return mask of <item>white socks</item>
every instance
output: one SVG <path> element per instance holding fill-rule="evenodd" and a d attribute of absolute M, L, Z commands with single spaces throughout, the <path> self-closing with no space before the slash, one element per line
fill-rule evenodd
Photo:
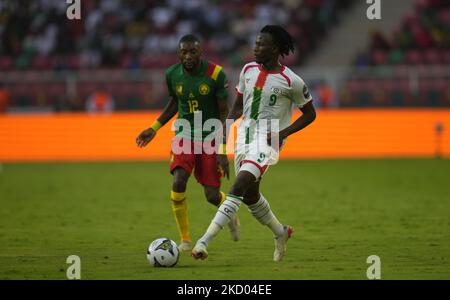
<path fill-rule="evenodd" d="M 233 195 L 228 194 L 225 201 L 220 206 L 216 214 L 204 235 L 198 240 L 207 246 L 210 241 L 217 235 L 219 231 L 229 223 L 233 216 L 237 214 L 240 205 L 242 201 L 242 197 L 238 197 Z M 284 234 L 284 227 L 278 220 L 271 210 L 268 202 L 261 193 L 260 198 L 257 203 L 248 206 L 248 208 L 251 213 L 260 223 L 269 227 L 276 237 L 280 236 Z"/>
<path fill-rule="evenodd" d="M 203 243 L 207 246 L 209 242 L 213 237 L 217 235 L 220 230 L 229 223 L 233 216 L 237 214 L 240 205 L 242 201 L 242 197 L 238 197 L 233 195 L 228 194 L 225 201 L 221 204 L 216 214 L 208 228 L 205 234 L 200 238 L 199 242 Z"/>
<path fill-rule="evenodd" d="M 280 223 L 271 210 L 268 202 L 261 193 L 260 198 L 257 203 L 247 206 L 252 215 L 262 224 L 267 226 L 271 229 L 275 236 L 280 236 L 284 233 L 284 229 L 282 224 Z"/>

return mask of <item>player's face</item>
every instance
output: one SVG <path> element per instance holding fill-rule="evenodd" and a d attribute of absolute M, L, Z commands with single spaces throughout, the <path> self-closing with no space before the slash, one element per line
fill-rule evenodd
<path fill-rule="evenodd" d="M 257 36 L 256 40 L 254 50 L 255 61 L 260 64 L 263 64 L 268 62 L 272 60 L 276 57 L 276 47 L 273 42 L 272 37 L 270 34 L 266 33 L 261 33 Z"/>
<path fill-rule="evenodd" d="M 200 61 L 201 53 L 202 53 L 200 45 L 198 42 L 183 42 L 185 43 L 180 43 L 178 53 L 180 61 L 185 69 L 189 71 L 195 69 L 198 65 Z"/>

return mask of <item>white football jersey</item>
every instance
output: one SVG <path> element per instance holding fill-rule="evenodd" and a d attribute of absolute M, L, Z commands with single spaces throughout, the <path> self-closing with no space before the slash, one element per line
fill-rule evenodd
<path fill-rule="evenodd" d="M 248 126 L 252 120 L 258 121 L 261 120 L 279 120 L 279 131 L 289 126 L 291 122 L 292 112 L 295 106 L 301 108 L 312 99 L 307 87 L 302 79 L 290 69 L 283 65 L 281 72 L 268 72 L 262 69 L 260 65 L 254 62 L 245 65 L 241 71 L 238 85 L 236 87 L 237 92 L 243 95 L 243 120 L 240 125 L 241 129 Z"/>
<path fill-rule="evenodd" d="M 289 126 L 291 122 L 293 108 L 296 106 L 301 108 L 312 99 L 307 87 L 301 78 L 288 68 L 283 66 L 281 72 L 267 72 L 255 61 L 244 66 L 240 74 L 239 83 L 236 87 L 237 92 L 243 95 L 243 119 L 237 131 L 238 134 L 235 146 L 235 171 L 237 175 L 242 170 L 252 173 L 257 180 L 265 173 L 269 165 L 273 165 L 277 163 L 279 156 L 279 149 L 268 145 L 267 140 L 267 133 L 280 131 Z M 271 124 L 274 120 L 278 120 L 278 123 Z"/>

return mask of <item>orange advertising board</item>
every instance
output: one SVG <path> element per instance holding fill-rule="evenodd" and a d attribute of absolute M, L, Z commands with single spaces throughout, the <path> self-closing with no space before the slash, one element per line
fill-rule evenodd
<path fill-rule="evenodd" d="M 10 114 L 0 115 L 0 162 L 39 161 L 146 160 L 169 160 L 170 144 L 173 133 L 169 124 L 160 129 L 155 139 L 145 148 L 138 148 L 135 143 L 136 136 L 159 116 L 160 112 L 151 111 L 135 113 L 94 114 L 76 113 L 46 114 L 42 115 Z M 282 153 L 281 158 L 299 158 L 303 159 L 314 158 L 432 157 L 439 153 L 443 156 L 450 157 L 450 110 L 446 109 L 342 109 L 338 110 L 318 110 L 316 121 L 304 130 L 290 137 Z M 300 115 L 296 114 L 294 119 Z"/>

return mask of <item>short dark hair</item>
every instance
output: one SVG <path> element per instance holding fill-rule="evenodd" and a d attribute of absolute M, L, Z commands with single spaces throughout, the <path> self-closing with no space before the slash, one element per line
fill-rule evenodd
<path fill-rule="evenodd" d="M 190 42 L 195 43 L 201 43 L 200 39 L 196 36 L 192 34 L 187 34 L 180 38 L 179 44 L 184 43 Z"/>
<path fill-rule="evenodd" d="M 278 49 L 279 49 L 281 56 L 289 55 L 290 52 L 294 53 L 294 44 L 293 40 L 291 36 L 285 29 L 278 25 L 267 25 L 262 28 L 261 33 L 267 33 L 271 35 L 274 42 Z"/>

